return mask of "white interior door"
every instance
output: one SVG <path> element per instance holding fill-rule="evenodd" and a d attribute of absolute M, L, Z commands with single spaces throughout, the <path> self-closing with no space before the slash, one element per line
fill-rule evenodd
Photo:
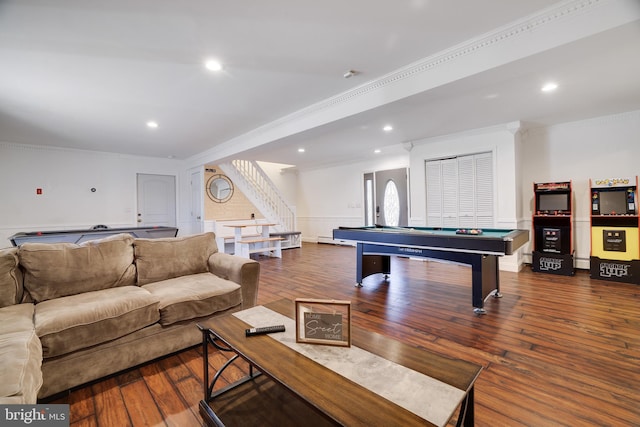
<path fill-rule="evenodd" d="M 176 183 L 175 176 L 146 174 L 137 174 L 137 206 L 138 204 L 137 218 L 138 226 L 176 226 Z"/>
<path fill-rule="evenodd" d="M 190 220 L 192 233 L 200 233 L 204 231 L 204 228 L 202 203 L 204 194 L 202 187 L 203 179 L 201 171 L 191 173 L 191 207 Z"/>

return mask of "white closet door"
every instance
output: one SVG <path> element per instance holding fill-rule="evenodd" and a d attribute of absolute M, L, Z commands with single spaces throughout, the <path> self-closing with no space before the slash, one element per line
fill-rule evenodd
<path fill-rule="evenodd" d="M 476 190 L 475 185 L 474 162 L 474 156 L 463 156 L 457 158 L 458 168 L 458 215 L 459 219 L 458 226 L 464 228 L 471 228 L 476 227 L 475 208 L 475 198 Z"/>
<path fill-rule="evenodd" d="M 443 227 L 458 227 L 458 182 L 457 159 L 452 159 L 442 160 L 442 194 L 443 206 L 442 221 Z"/>
<path fill-rule="evenodd" d="M 429 227 L 442 227 L 442 186 L 441 171 L 442 169 L 440 161 L 428 161 L 426 164 L 426 184 L 427 216 L 427 220 L 426 225 Z"/>
<path fill-rule="evenodd" d="M 491 152 L 472 155 L 462 156 L 450 159 L 427 161 L 425 165 L 427 200 L 427 226 L 432 227 L 463 228 L 494 228 L 494 216 L 493 156 Z"/>
<path fill-rule="evenodd" d="M 493 158 L 491 153 L 483 153 L 474 156 L 475 160 L 475 203 L 476 227 L 481 228 L 494 228 L 494 195 L 493 172 Z"/>

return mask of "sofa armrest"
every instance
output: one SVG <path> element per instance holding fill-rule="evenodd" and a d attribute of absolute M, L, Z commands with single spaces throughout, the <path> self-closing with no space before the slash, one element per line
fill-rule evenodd
<path fill-rule="evenodd" d="M 216 252 L 209 257 L 208 264 L 210 272 L 222 278 L 232 281 L 241 285 L 243 301 L 243 308 L 248 308 L 257 305 L 257 299 L 259 280 L 260 264 L 254 260 L 219 252 Z"/>
<path fill-rule="evenodd" d="M 42 345 L 35 331 L 34 318 L 35 306 L 31 303 L 0 307 L 0 405 L 13 404 L 37 404 L 37 396 L 43 382 L 41 367 L 43 358 Z"/>

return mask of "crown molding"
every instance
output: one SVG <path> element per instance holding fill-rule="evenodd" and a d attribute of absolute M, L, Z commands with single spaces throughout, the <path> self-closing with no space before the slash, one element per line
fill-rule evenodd
<path fill-rule="evenodd" d="M 286 121 L 307 113 L 350 101 L 352 99 L 394 84 L 398 82 L 429 71 L 442 66 L 463 57 L 470 55 L 494 45 L 507 42 L 515 37 L 536 31 L 543 27 L 577 14 L 582 14 L 601 4 L 610 2 L 610 0 L 569 0 L 505 26 L 493 30 L 481 36 L 471 39 L 394 71 L 371 82 L 315 104 L 280 119 Z M 266 125 L 278 124 L 279 120 Z"/>
<path fill-rule="evenodd" d="M 165 161 L 178 163 L 183 161 L 179 159 L 172 159 L 160 157 L 150 157 L 133 154 L 128 154 L 112 152 L 83 149 L 69 147 L 51 146 L 5 142 L 0 141 L 0 149 L 27 152 L 58 153 L 65 153 L 89 156 L 96 156 L 98 155 L 104 158 L 109 157 L 120 159 L 152 159 L 160 161 Z"/>
<path fill-rule="evenodd" d="M 358 102 L 371 95 L 376 99 L 384 99 L 390 102 L 422 91 L 419 86 L 411 83 L 421 78 L 429 80 L 428 75 L 436 70 L 442 69 L 456 62 L 501 45 L 507 46 L 520 37 L 530 37 L 533 33 L 544 34 L 546 28 L 574 18 L 580 15 L 595 14 L 604 5 L 612 5 L 619 14 L 625 14 L 625 7 L 636 0 L 567 0 L 479 36 L 427 57 L 342 93 L 303 108 L 220 144 L 211 149 L 187 159 L 188 163 L 201 163 L 216 159 L 226 159 L 236 154 L 263 144 L 310 129 L 377 106 L 357 106 Z M 411 87 L 419 87 L 412 93 L 406 93 L 394 96 L 390 95 L 402 82 Z M 385 91 L 385 96 L 377 95 L 381 91 Z"/>
<path fill-rule="evenodd" d="M 556 124 L 548 126 L 534 126 L 528 127 L 526 135 L 529 136 L 544 135 L 555 130 L 574 129 L 583 129 L 589 126 L 602 126 L 613 125 L 618 126 L 622 123 L 628 123 L 635 124 L 640 123 L 640 110 L 635 110 L 613 114 L 580 120 Z"/>

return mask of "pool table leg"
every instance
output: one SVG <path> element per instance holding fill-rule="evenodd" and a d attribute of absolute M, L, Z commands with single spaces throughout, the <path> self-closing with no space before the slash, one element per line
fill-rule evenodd
<path fill-rule="evenodd" d="M 364 255 L 364 247 L 362 243 L 357 243 L 357 260 L 356 287 L 362 287 L 362 282 L 364 278 L 372 274 L 383 273 L 386 281 L 388 279 L 390 272 L 390 255 Z"/>
<path fill-rule="evenodd" d="M 492 255 L 478 255 L 472 255 L 471 263 L 472 269 L 472 301 L 474 309 L 474 313 L 479 314 L 486 314 L 484 307 L 484 301 L 490 294 L 497 298 L 503 297 L 500 292 L 499 277 L 499 271 L 498 256 Z"/>
<path fill-rule="evenodd" d="M 499 257 L 496 257 L 495 266 L 495 273 L 496 287 L 492 294 L 494 298 L 502 298 L 503 295 L 501 294 L 500 289 L 499 265 Z"/>

